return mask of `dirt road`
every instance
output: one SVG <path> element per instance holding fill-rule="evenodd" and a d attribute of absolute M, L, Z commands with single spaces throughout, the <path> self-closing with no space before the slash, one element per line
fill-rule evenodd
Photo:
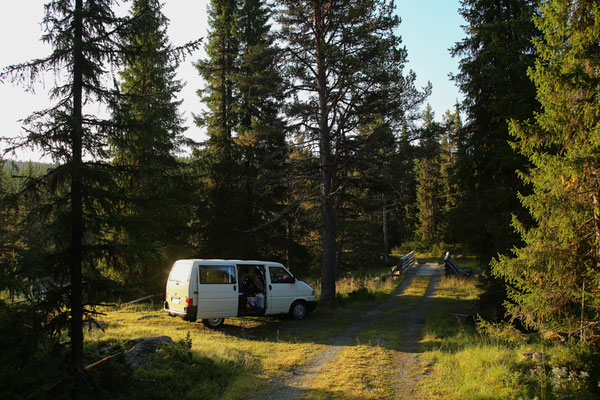
<path fill-rule="evenodd" d="M 365 332 L 369 327 L 376 323 L 383 323 L 391 329 L 399 330 L 394 333 L 402 338 L 399 343 L 387 344 L 394 349 L 390 367 L 395 372 L 394 381 L 389 389 L 388 398 L 403 399 L 416 399 L 414 389 L 418 379 L 417 374 L 419 367 L 419 340 L 430 309 L 431 300 L 443 270 L 441 266 L 434 264 L 424 264 L 416 267 L 408 273 L 406 278 L 385 302 L 375 307 L 356 320 L 340 334 L 331 338 L 324 351 L 317 356 L 302 368 L 274 381 L 262 392 L 250 398 L 250 400 L 276 399 L 283 400 L 299 399 L 309 397 L 315 379 L 335 358 L 340 352 L 356 343 L 358 335 Z M 415 276 L 431 276 L 429 284 L 425 293 L 417 298 L 413 296 L 405 296 L 405 292 L 413 282 Z M 371 338 L 376 341 L 380 338 Z"/>

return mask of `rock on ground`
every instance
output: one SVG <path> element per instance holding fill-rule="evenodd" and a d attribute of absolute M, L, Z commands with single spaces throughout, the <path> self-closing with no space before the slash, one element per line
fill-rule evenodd
<path fill-rule="evenodd" d="M 127 343 L 127 347 L 132 346 L 125 354 L 127 365 L 131 368 L 136 368 L 144 366 L 149 355 L 155 354 L 157 349 L 164 343 L 172 344 L 173 340 L 167 336 L 157 336 L 153 337 L 144 337 L 133 339 Z"/>

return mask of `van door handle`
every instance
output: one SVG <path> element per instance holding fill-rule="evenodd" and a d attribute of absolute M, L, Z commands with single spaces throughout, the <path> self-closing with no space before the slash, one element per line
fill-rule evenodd
<path fill-rule="evenodd" d="M 235 284 L 233 287 L 234 292 L 235 291 L 237 291 L 236 286 Z"/>
<path fill-rule="evenodd" d="M 272 290 L 272 285 L 269 284 L 269 290 Z"/>

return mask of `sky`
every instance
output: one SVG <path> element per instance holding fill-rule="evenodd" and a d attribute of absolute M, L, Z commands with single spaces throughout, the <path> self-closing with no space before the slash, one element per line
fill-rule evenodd
<path fill-rule="evenodd" d="M 433 86 L 432 94 L 427 101 L 435 111 L 436 120 L 440 120 L 446 110 L 452 109 L 457 100 L 462 100 L 461 94 L 447 75 L 457 72 L 458 60 L 450 58 L 448 49 L 465 36 L 461 26 L 465 22 L 458 13 L 459 0 L 396 0 L 396 12 L 403 19 L 398 31 L 408 51 L 409 62 L 407 68 L 417 73 L 417 87 L 425 87 L 430 81 Z M 43 57 L 51 52 L 50 46 L 41 42 L 42 30 L 41 23 L 44 12 L 43 6 L 46 0 L 20 0 L 9 2 L 0 14 L 0 35 L 3 39 L 0 54 L 0 68 Z M 53 75 L 49 75 L 34 87 L 35 93 L 26 92 L 22 87 L 6 82 L 0 84 L 0 137 L 14 137 L 22 134 L 21 121 L 33 112 L 51 105 L 47 92 L 53 85 Z M 207 24 L 207 0 L 164 0 L 163 12 L 170 20 L 168 34 L 172 44 L 177 45 L 206 36 Z M 181 110 L 188 126 L 186 135 L 195 140 L 203 140 L 203 132 L 193 124 L 192 113 L 199 113 L 201 105 L 196 91 L 204 85 L 192 63 L 204 54 L 200 51 L 184 61 L 178 71 L 178 78 L 186 84 L 179 97 L 183 102 Z M 37 161 L 40 157 L 34 150 L 17 154 L 18 159 Z"/>

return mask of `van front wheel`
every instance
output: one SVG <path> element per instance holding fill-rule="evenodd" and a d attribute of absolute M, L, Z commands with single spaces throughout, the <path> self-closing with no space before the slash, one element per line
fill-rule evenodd
<path fill-rule="evenodd" d="M 305 318 L 307 311 L 306 304 L 301 301 L 297 301 L 299 302 L 294 303 L 291 308 L 290 310 L 290 314 L 293 318 L 297 320 L 301 320 Z"/>
<path fill-rule="evenodd" d="M 222 318 L 214 318 L 212 319 L 202 319 L 203 324 L 208 327 L 212 329 L 220 328 L 224 323 L 224 319 Z"/>

